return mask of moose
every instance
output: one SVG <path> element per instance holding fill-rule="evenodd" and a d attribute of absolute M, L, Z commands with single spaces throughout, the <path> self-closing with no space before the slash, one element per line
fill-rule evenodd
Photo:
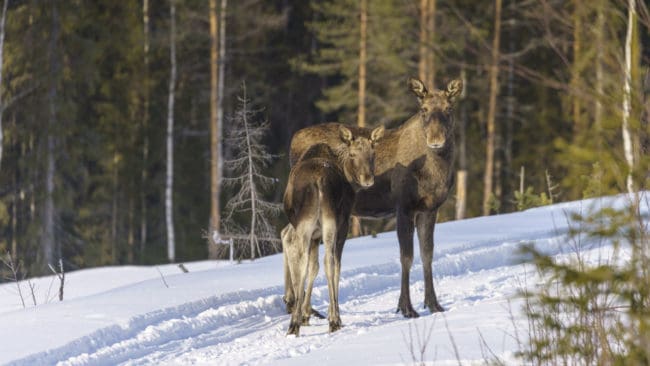
<path fill-rule="evenodd" d="M 438 209 L 445 201 L 453 184 L 454 130 L 453 109 L 463 87 L 461 80 L 451 80 L 445 90 L 428 90 L 421 80 L 409 77 L 408 86 L 418 99 L 420 110 L 397 128 L 386 130 L 382 140 L 375 150 L 375 181 L 373 186 L 356 193 L 352 209 L 352 215 L 370 218 L 382 218 L 396 216 L 397 232 L 400 250 L 401 273 L 401 288 L 397 310 L 408 318 L 419 317 L 412 305 L 409 288 L 410 270 L 413 260 L 413 237 L 416 226 L 424 272 L 425 292 L 424 306 L 432 313 L 444 311 L 437 298 L 433 284 L 432 265 L 434 246 L 434 230 Z M 301 155 L 314 144 L 326 144 L 336 150 L 341 148 L 342 143 L 338 131 L 340 123 L 326 123 L 305 128 L 295 133 L 290 144 L 290 165 L 296 163 Z"/>
<path fill-rule="evenodd" d="M 323 144 L 315 144 L 305 151 L 291 170 L 283 199 L 284 209 L 290 223 L 282 232 L 283 247 L 285 262 L 285 299 L 288 309 L 293 308 L 288 333 L 298 336 L 301 325 L 308 322 L 311 311 L 310 297 L 314 279 L 318 271 L 318 245 L 322 239 L 325 246 L 325 266 L 330 302 L 328 312 L 330 333 L 340 329 L 341 325 L 338 302 L 338 295 L 342 250 L 347 235 L 350 215 L 356 192 L 371 187 L 374 183 L 374 147 L 385 131 L 382 126 L 373 130 L 368 137 L 354 133 L 347 127 L 339 124 L 337 138 L 341 143 L 334 147 Z M 309 272 L 308 295 L 304 291 L 307 278 Z"/>

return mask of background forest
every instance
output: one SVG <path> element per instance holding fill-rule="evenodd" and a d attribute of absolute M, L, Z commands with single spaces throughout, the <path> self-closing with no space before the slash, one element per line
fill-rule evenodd
<path fill-rule="evenodd" d="M 507 212 L 542 204 L 642 189 L 647 178 L 648 117 L 650 113 L 650 16 L 647 2 L 636 0 L 339 0 L 317 1 L 292 0 L 78 1 L 2 0 L 0 106 L 0 253 L 9 253 L 31 275 L 40 274 L 61 257 L 67 270 L 110 264 L 147 264 L 221 257 L 212 240 L 232 233 L 244 238 L 253 231 L 260 241 L 239 247 L 236 257 L 260 256 L 274 251 L 272 240 L 287 221 L 272 205 L 281 201 L 288 172 L 287 146 L 295 130 L 328 120 L 362 125 L 395 127 L 418 110 L 416 100 L 405 87 L 408 76 L 418 76 L 430 87 L 443 88 L 451 79 L 462 78 L 466 89 L 455 111 L 457 130 L 457 192 L 447 200 L 438 217 L 443 220 Z M 362 222 L 361 233 L 390 230 L 392 222 Z M 250 197 L 267 209 L 251 230 Z M 251 167 L 237 163 L 243 156 L 258 156 Z"/>

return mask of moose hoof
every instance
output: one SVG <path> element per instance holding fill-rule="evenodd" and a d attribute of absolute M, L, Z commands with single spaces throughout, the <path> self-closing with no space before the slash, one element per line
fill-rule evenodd
<path fill-rule="evenodd" d="M 418 318 L 419 314 L 414 310 L 412 306 L 399 306 L 397 310 L 397 312 L 401 312 L 405 318 Z"/>
<path fill-rule="evenodd" d="M 335 321 L 330 321 L 329 324 L 329 332 L 331 333 L 337 331 L 342 328 L 341 321 L 339 320 Z"/>
<path fill-rule="evenodd" d="M 446 310 L 437 302 L 436 302 L 433 304 L 425 305 L 430 311 L 432 313 L 444 312 Z"/>
<path fill-rule="evenodd" d="M 299 336 L 300 324 L 296 323 L 292 321 L 289 326 L 288 333 L 287 331 L 287 336 L 291 335 L 295 335 L 297 337 Z"/>

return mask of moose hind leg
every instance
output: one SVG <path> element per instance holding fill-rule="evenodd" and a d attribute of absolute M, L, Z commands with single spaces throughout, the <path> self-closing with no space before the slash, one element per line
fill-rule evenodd
<path fill-rule="evenodd" d="M 309 262 L 308 277 L 305 290 L 305 296 L 303 304 L 302 314 L 303 320 L 302 325 L 309 325 L 310 314 L 315 316 L 323 320 L 324 316 L 311 307 L 311 297 L 313 288 L 313 284 L 318 273 L 319 269 L 318 247 L 320 242 L 320 238 L 315 239 L 312 239 L 309 250 Z"/>
<path fill-rule="evenodd" d="M 307 272 L 308 260 L 307 252 L 310 241 L 311 235 L 307 235 L 303 233 L 296 236 L 302 239 L 301 241 L 293 253 L 288 256 L 292 264 L 291 267 L 291 277 L 293 285 L 293 289 L 296 299 L 296 305 L 293 310 L 287 335 L 294 335 L 298 336 L 301 324 L 302 324 L 302 306 L 300 306 L 304 300 L 304 289 Z"/>
<path fill-rule="evenodd" d="M 323 230 L 323 239 L 325 247 L 325 267 L 328 284 L 328 289 L 330 302 L 328 310 L 329 327 L 329 331 L 333 332 L 341 328 L 341 324 L 340 315 L 338 309 L 338 295 L 336 288 L 337 279 L 335 278 L 336 274 L 336 263 L 337 259 L 336 252 L 336 225 L 333 219 L 324 217 L 322 226 Z"/>
<path fill-rule="evenodd" d="M 291 224 L 289 224 L 282 230 L 281 235 L 283 250 L 284 283 L 285 287 L 285 293 L 283 297 L 283 300 L 286 306 L 286 310 L 288 314 L 292 314 L 295 304 L 295 296 L 293 288 L 293 283 L 291 277 L 291 271 L 290 266 L 291 262 L 289 258 L 289 252 L 295 250 L 293 247 L 298 244 L 293 242 L 295 232 Z"/>
<path fill-rule="evenodd" d="M 423 268 L 425 294 L 424 305 L 429 309 L 431 313 L 441 312 L 445 310 L 439 303 L 436 296 L 433 284 L 432 265 L 434 246 L 434 231 L 436 219 L 436 212 L 432 213 L 421 213 L 416 216 L 417 231 Z"/>
<path fill-rule="evenodd" d="M 411 302 L 409 285 L 410 279 L 410 271 L 413 260 L 413 243 L 414 225 L 413 220 L 409 213 L 404 212 L 398 209 L 397 216 L 397 231 L 400 249 L 400 258 L 402 270 L 401 283 L 401 288 L 397 311 L 402 313 L 406 318 L 415 318 L 420 315 L 414 309 Z"/>

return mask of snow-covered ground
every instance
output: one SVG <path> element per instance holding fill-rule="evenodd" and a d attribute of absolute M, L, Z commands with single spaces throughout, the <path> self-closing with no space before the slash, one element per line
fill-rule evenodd
<path fill-rule="evenodd" d="M 0 284 L 0 364 L 19 365 L 174 365 L 195 364 L 216 365 L 263 364 L 286 365 L 347 365 L 409 364 L 422 358 L 434 365 L 481 364 L 495 355 L 508 364 L 519 364 L 514 355 L 526 331 L 517 292 L 524 286 L 532 286 L 536 280 L 532 266 L 519 264 L 516 251 L 520 245 L 533 243 L 547 253 L 556 256 L 568 256 L 572 250 L 566 239 L 569 226 L 568 217 L 571 212 L 586 213 L 596 205 L 621 207 L 627 200 L 626 195 L 594 200 L 560 204 L 515 213 L 437 224 L 435 232 L 434 281 L 439 299 L 447 311 L 441 314 L 430 314 L 422 308 L 423 294 L 422 266 L 417 257 L 411 272 L 411 294 L 414 305 L 422 316 L 417 319 L 406 319 L 395 313 L 400 285 L 399 250 L 395 232 L 382 233 L 376 238 L 366 237 L 347 241 L 343 255 L 340 298 L 341 316 L 345 327 L 330 335 L 326 320 L 311 319 L 312 325 L 301 329 L 301 337 L 285 337 L 289 319 L 282 302 L 283 288 L 282 255 L 277 255 L 239 264 L 206 261 L 184 264 L 191 272 L 183 274 L 175 264 L 153 267 L 110 267 L 77 271 L 66 275 L 65 301 L 54 300 L 59 284 L 50 277 L 33 279 L 38 306 L 34 307 L 27 283 L 21 284 L 29 308 L 23 309 L 14 283 Z M 312 298 L 315 308 L 326 314 L 328 302 L 327 286 L 321 269 Z M 584 251 L 608 251 L 612 245 L 600 243 Z M 430 337 L 423 352 L 419 348 L 430 332 Z M 645 216 L 649 208 L 644 206 L 642 210 Z"/>

